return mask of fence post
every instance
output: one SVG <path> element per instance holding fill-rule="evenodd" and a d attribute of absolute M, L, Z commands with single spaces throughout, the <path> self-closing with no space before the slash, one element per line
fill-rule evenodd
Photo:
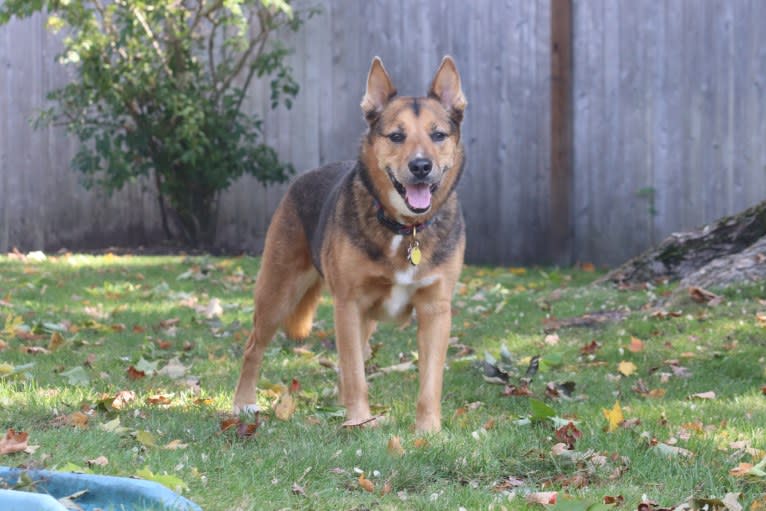
<path fill-rule="evenodd" d="M 572 0 L 551 0 L 550 28 L 551 36 L 550 56 L 551 70 L 550 101 L 550 174 L 548 258 L 553 263 L 567 265 L 572 263 L 573 220 L 572 214 L 573 162 L 573 142 L 572 73 L 573 69 L 572 46 Z"/>

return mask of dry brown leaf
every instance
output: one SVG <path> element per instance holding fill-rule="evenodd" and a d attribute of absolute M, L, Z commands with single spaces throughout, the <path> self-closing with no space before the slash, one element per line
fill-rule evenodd
<path fill-rule="evenodd" d="M 117 392 L 111 404 L 113 408 L 118 410 L 122 409 L 129 403 L 135 400 L 136 396 L 135 392 L 128 390 L 122 390 Z"/>
<path fill-rule="evenodd" d="M 135 380 L 143 378 L 147 375 L 146 374 L 145 372 L 137 369 L 132 365 L 130 365 L 126 371 L 128 378 L 132 380 Z"/>
<path fill-rule="evenodd" d="M 396 436 L 392 436 L 388 442 L 387 449 L 390 454 L 394 456 L 404 456 L 405 452 L 402 446 L 400 437 Z"/>
<path fill-rule="evenodd" d="M 106 457 L 102 455 L 94 459 L 90 459 L 85 462 L 89 466 L 104 466 L 108 465 L 109 461 L 108 461 L 107 457 Z"/>
<path fill-rule="evenodd" d="M 295 412 L 297 404 L 295 400 L 290 393 L 283 393 L 275 407 L 274 412 L 277 419 L 284 421 L 288 421 L 292 417 Z"/>
<path fill-rule="evenodd" d="M 8 428 L 6 434 L 0 441 L 0 455 L 9 454 L 24 451 L 28 446 L 28 433 L 20 431 L 18 432 L 12 428 Z"/>
<path fill-rule="evenodd" d="M 157 395 L 151 395 L 146 398 L 146 403 L 150 405 L 169 405 L 172 401 L 173 396 L 171 395 L 155 394 Z"/>
<path fill-rule="evenodd" d="M 159 323 L 159 327 L 162 329 L 168 329 L 179 324 L 180 322 L 180 318 L 175 317 L 177 318 L 173 318 L 162 320 Z"/>
<path fill-rule="evenodd" d="M 49 351 L 56 351 L 60 347 L 66 343 L 62 335 L 58 332 L 53 332 L 51 335 L 48 347 Z"/>
<path fill-rule="evenodd" d="M 721 297 L 709 291 L 702 288 L 696 286 L 688 287 L 688 292 L 691 299 L 698 303 L 707 303 L 712 306 L 716 305 L 720 303 Z"/>
<path fill-rule="evenodd" d="M 358 479 L 358 483 L 361 488 L 366 491 L 371 493 L 374 492 L 374 486 L 373 482 L 365 478 L 365 476 L 363 472 L 359 477 Z"/>
<path fill-rule="evenodd" d="M 750 463 L 746 463 L 742 462 L 738 466 L 734 468 L 729 471 L 730 475 L 737 477 L 743 477 L 747 475 L 749 471 L 753 468 L 754 465 Z"/>
<path fill-rule="evenodd" d="M 222 433 L 240 424 L 239 418 L 235 417 L 228 417 L 220 421 L 220 429 Z"/>
<path fill-rule="evenodd" d="M 67 416 L 67 424 L 75 427 L 79 429 L 86 429 L 88 426 L 89 417 L 83 412 L 77 411 Z"/>
<path fill-rule="evenodd" d="M 187 445 L 189 444 L 183 443 L 177 439 L 171 441 L 163 447 L 164 449 L 169 450 L 174 450 L 183 449 L 189 446 Z"/>

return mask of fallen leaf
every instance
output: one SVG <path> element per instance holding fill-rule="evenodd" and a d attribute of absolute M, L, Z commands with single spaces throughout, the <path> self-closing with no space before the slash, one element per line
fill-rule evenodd
<path fill-rule="evenodd" d="M 397 457 L 404 456 L 405 452 L 402 446 L 400 437 L 396 436 L 392 436 L 389 440 L 387 445 L 387 449 L 390 454 Z"/>
<path fill-rule="evenodd" d="M 181 363 L 179 357 L 174 357 L 162 368 L 156 373 L 162 376 L 166 376 L 172 379 L 179 379 L 185 376 L 188 368 Z"/>
<path fill-rule="evenodd" d="M 256 432 L 260 424 L 260 422 L 257 413 L 253 422 L 241 422 L 237 427 L 237 436 L 243 439 L 252 437 Z"/>
<path fill-rule="evenodd" d="M 618 365 L 618 372 L 625 376 L 629 376 L 635 373 L 638 367 L 633 363 L 629 361 L 621 361 Z"/>
<path fill-rule="evenodd" d="M 696 393 L 691 395 L 691 397 L 700 399 L 711 400 L 716 398 L 716 395 L 714 391 L 708 391 L 706 392 Z"/>
<path fill-rule="evenodd" d="M 189 444 L 183 443 L 177 439 L 175 439 L 166 444 L 166 445 L 162 447 L 167 450 L 173 450 L 184 449 L 189 446 L 187 445 Z"/>
<path fill-rule="evenodd" d="M 569 449 L 574 449 L 574 446 L 577 440 L 582 437 L 582 433 L 571 421 L 567 424 L 559 428 L 555 431 L 555 436 L 557 440 L 566 444 Z"/>
<path fill-rule="evenodd" d="M 220 421 L 220 429 L 222 433 L 240 424 L 240 419 L 237 417 L 228 417 Z"/>
<path fill-rule="evenodd" d="M 531 503 L 547 505 L 550 504 L 556 504 L 558 492 L 552 491 L 554 492 L 534 492 L 527 495 L 526 498 L 527 502 Z"/>
<path fill-rule="evenodd" d="M 179 324 L 180 322 L 180 318 L 175 317 L 177 318 L 173 318 L 162 320 L 159 323 L 159 327 L 162 329 L 168 329 Z"/>
<path fill-rule="evenodd" d="M 593 354 L 602 346 L 596 340 L 592 340 L 591 342 L 587 344 L 580 348 L 580 352 L 584 355 L 588 355 Z"/>
<path fill-rule="evenodd" d="M 90 379 L 84 368 L 81 366 L 77 366 L 65 372 L 61 372 L 60 375 L 65 377 L 70 385 L 90 385 Z"/>
<path fill-rule="evenodd" d="M 62 335 L 58 332 L 53 332 L 51 335 L 48 347 L 49 351 L 55 351 L 59 348 L 65 344 L 65 340 Z"/>
<path fill-rule="evenodd" d="M 738 501 L 742 493 L 727 493 L 722 500 L 723 503 L 728 511 L 742 511 L 743 507 Z"/>
<path fill-rule="evenodd" d="M 79 411 L 71 414 L 67 417 L 67 423 L 79 429 L 86 429 L 88 426 L 89 417 L 84 413 Z"/>
<path fill-rule="evenodd" d="M 203 313 L 206 319 L 212 319 L 223 315 L 223 310 L 221 302 L 218 298 L 212 298 L 206 308 L 205 308 Z"/>
<path fill-rule="evenodd" d="M 136 396 L 135 392 L 128 390 L 122 390 L 117 392 L 113 399 L 111 401 L 110 406 L 116 410 L 120 410 L 124 408 L 127 404 L 135 400 Z"/>
<path fill-rule="evenodd" d="M 137 380 L 145 377 L 146 373 L 137 369 L 132 365 L 131 365 L 127 368 L 126 373 L 128 378 L 132 380 Z"/>
<path fill-rule="evenodd" d="M 667 457 L 692 457 L 695 455 L 687 449 L 675 446 L 669 445 L 665 443 L 659 443 L 653 447 L 653 450 Z"/>
<path fill-rule="evenodd" d="M 617 401 L 611 409 L 602 409 L 603 414 L 608 421 L 607 432 L 615 431 L 624 420 L 622 409 L 619 401 Z"/>
<path fill-rule="evenodd" d="M 702 288 L 696 286 L 688 287 L 688 292 L 691 299 L 698 303 L 707 303 L 712 306 L 716 305 L 721 302 L 721 297 L 713 293 Z"/>
<path fill-rule="evenodd" d="M 290 393 L 284 393 L 280 398 L 275 407 L 274 410 L 276 418 L 280 420 L 285 421 L 289 420 L 295 412 L 297 403 Z"/>
<path fill-rule="evenodd" d="M 169 405 L 172 401 L 173 395 L 155 394 L 156 395 L 151 395 L 146 398 L 146 403 L 152 405 Z"/>
<path fill-rule="evenodd" d="M 607 505 L 621 506 L 625 499 L 622 495 L 617 495 L 619 496 L 604 496 L 603 499 L 603 503 Z"/>
<path fill-rule="evenodd" d="M 293 494 L 298 495 L 305 497 L 306 497 L 306 495 L 305 488 L 297 483 L 298 482 L 293 482 L 291 490 Z"/>
<path fill-rule="evenodd" d="M 752 463 L 747 463 L 741 462 L 738 466 L 734 468 L 729 471 L 730 475 L 737 477 L 743 477 L 747 475 L 754 466 Z"/>
<path fill-rule="evenodd" d="M 155 474 L 147 468 L 145 468 L 136 472 L 136 476 L 140 478 L 160 483 L 174 491 L 181 492 L 188 489 L 188 485 L 180 478 L 167 474 Z"/>
<path fill-rule="evenodd" d="M 365 476 L 363 472 L 359 477 L 358 479 L 358 483 L 361 488 L 366 491 L 371 493 L 374 492 L 374 486 L 373 482 L 365 478 Z"/>
<path fill-rule="evenodd" d="M 145 447 L 157 447 L 156 438 L 152 433 L 144 430 L 140 430 L 135 432 L 135 437 L 137 441 Z"/>
<path fill-rule="evenodd" d="M 85 462 L 89 466 L 105 466 L 109 464 L 108 458 L 102 455 L 94 459 L 90 459 Z"/>
<path fill-rule="evenodd" d="M 12 428 L 8 428 L 6 434 L 0 441 L 0 455 L 4 455 L 24 451 L 28 446 L 28 433 L 20 431 L 18 432 Z"/>
<path fill-rule="evenodd" d="M 534 394 L 529 387 L 529 381 L 521 381 L 518 386 L 511 384 L 506 384 L 501 395 L 506 396 L 513 396 L 517 397 L 530 396 Z"/>
<path fill-rule="evenodd" d="M 543 402 L 535 399 L 529 399 L 530 408 L 532 413 L 530 417 L 531 420 L 538 421 L 545 420 L 556 416 L 555 410 Z"/>
<path fill-rule="evenodd" d="M 634 353 L 636 353 L 640 352 L 644 350 L 644 345 L 643 341 L 642 341 L 636 337 L 632 336 L 630 342 L 628 346 L 628 350 Z"/>

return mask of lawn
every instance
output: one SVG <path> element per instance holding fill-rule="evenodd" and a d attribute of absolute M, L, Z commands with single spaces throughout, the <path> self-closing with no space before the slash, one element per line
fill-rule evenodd
<path fill-rule="evenodd" d="M 600 273 L 587 266 L 583 269 L 466 267 L 454 300 L 453 336 L 445 378 L 442 433 L 421 436 L 413 431 L 417 373 L 411 369 L 415 352 L 414 327 L 382 326 L 374 336 L 375 354 L 369 364 L 371 404 L 388 419 L 379 428 L 344 430 L 336 396 L 334 337 L 330 298 L 323 298 L 312 336 L 300 344 L 278 335 L 267 354 L 259 398 L 263 409 L 256 425 L 253 417 L 232 418 L 228 413 L 252 312 L 251 294 L 258 258 L 164 257 L 65 254 L 41 260 L 14 255 L 0 257 L 0 428 L 27 432 L 30 449 L 0 456 L 0 464 L 162 479 L 207 510 L 254 509 L 542 509 L 540 492 L 557 492 L 559 509 L 636 509 L 643 500 L 660 507 L 722 502 L 716 509 L 765 508 L 766 476 L 757 466 L 766 451 L 766 304 L 763 284 L 722 290 L 720 304 L 712 306 L 685 299 L 667 309 L 653 309 L 654 300 L 673 291 L 673 285 L 650 285 L 621 290 L 589 285 Z M 570 327 L 564 319 L 606 311 L 614 322 Z"/>

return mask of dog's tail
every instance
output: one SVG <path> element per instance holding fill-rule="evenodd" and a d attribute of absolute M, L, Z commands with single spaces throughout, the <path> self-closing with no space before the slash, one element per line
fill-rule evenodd
<path fill-rule="evenodd" d="M 320 300 L 322 287 L 322 283 L 319 280 L 307 290 L 294 310 L 284 321 L 283 328 L 286 334 L 289 338 L 297 340 L 305 338 L 310 334 L 316 309 Z"/>

